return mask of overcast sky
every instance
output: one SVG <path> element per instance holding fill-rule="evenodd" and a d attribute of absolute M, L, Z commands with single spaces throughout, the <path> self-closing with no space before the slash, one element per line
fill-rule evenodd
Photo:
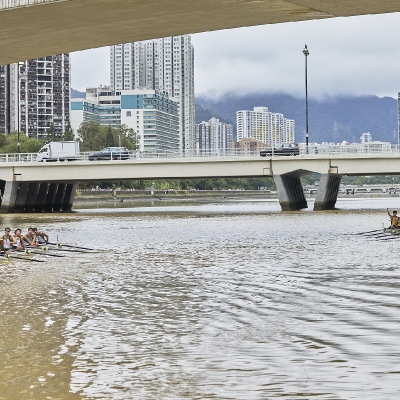
<path fill-rule="evenodd" d="M 236 92 L 245 93 L 258 91 L 284 93 L 296 96 L 304 96 L 304 57 L 302 51 L 306 42 L 311 53 L 308 59 L 309 97 L 320 98 L 339 95 L 357 95 L 370 94 L 395 97 L 400 90 L 400 13 L 382 15 L 354 17 L 261 26 L 203 33 L 192 35 L 192 42 L 195 48 L 195 86 L 196 94 L 208 94 L 212 96 L 219 96 L 227 92 Z M 72 53 L 72 88 L 83 91 L 86 87 L 109 83 L 109 47 Z"/>

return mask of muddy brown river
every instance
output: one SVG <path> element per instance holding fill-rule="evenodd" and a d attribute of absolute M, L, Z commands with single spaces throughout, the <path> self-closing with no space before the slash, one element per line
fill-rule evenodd
<path fill-rule="evenodd" d="M 221 203 L 157 203 L 146 205 L 99 203 L 88 209 L 77 209 L 73 214 L 1 215 L 2 229 L 6 226 L 27 228 L 32 224 L 47 231 L 54 240 L 103 250 L 92 254 L 69 252 L 63 257 L 32 256 L 46 263 L 0 259 L 0 399 L 300 399 L 400 399 L 400 239 L 383 241 L 349 234 L 381 228 L 387 222 L 386 207 L 400 208 L 400 201 L 395 198 L 374 199 L 338 199 L 338 211 L 316 213 L 309 211 L 281 213 L 277 201 L 240 201 Z"/>

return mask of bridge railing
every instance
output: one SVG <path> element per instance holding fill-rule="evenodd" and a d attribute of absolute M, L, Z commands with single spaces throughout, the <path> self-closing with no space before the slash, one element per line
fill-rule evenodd
<path fill-rule="evenodd" d="M 129 151 L 128 159 L 160 159 L 193 158 L 211 158 L 234 157 L 260 157 L 260 150 L 248 149 L 220 149 L 212 151 L 192 151 L 183 153 L 179 151 L 149 152 L 142 152 L 135 150 Z M 310 145 L 307 152 L 305 145 L 300 145 L 300 156 L 313 156 L 340 155 L 355 156 L 363 154 L 387 154 L 400 153 L 398 145 L 387 146 L 383 148 L 368 146 L 361 147 L 357 145 Z M 36 161 L 37 157 L 37 153 L 14 153 L 10 154 L 0 154 L 0 163 L 4 163 L 27 162 Z M 79 158 L 82 161 L 89 161 L 91 152 L 81 152 Z M 112 159 L 118 159 L 118 154 L 116 154 Z"/>
<path fill-rule="evenodd" d="M 399 153 L 399 145 L 392 145 L 386 142 L 370 142 L 363 144 L 359 143 L 345 144 L 310 144 L 307 149 L 304 143 L 299 145 L 300 149 L 300 155 L 319 155 L 317 154 L 326 155 L 337 155 L 378 154 L 382 154 Z"/>
<path fill-rule="evenodd" d="M 61 1 L 65 1 L 63 0 L 0 0 L 0 10 L 10 9 L 29 6 L 56 2 Z"/>
<path fill-rule="evenodd" d="M 252 150 L 228 149 L 220 149 L 215 151 L 192 151 L 183 153 L 179 151 L 174 152 L 172 151 L 166 151 L 157 153 L 153 152 L 141 152 L 137 150 L 129 151 L 128 159 L 155 159 L 178 158 L 190 158 L 231 157 L 259 157 L 259 151 Z M 0 154 L 0 163 L 17 162 L 25 162 L 36 161 L 37 157 L 37 153 L 13 153 L 9 154 Z M 89 157 L 92 152 L 81 152 L 78 158 L 82 161 L 88 161 Z M 114 160 L 119 158 L 119 153 L 111 155 Z M 124 159 L 122 155 L 120 158 Z"/>

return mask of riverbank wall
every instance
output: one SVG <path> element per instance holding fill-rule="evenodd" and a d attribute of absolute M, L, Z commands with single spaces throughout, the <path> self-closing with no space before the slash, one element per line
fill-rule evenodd
<path fill-rule="evenodd" d="M 78 190 L 75 199 L 75 203 L 84 203 L 90 200 L 121 200 L 140 201 L 167 200 L 171 201 L 178 200 L 214 201 L 218 200 L 222 201 L 252 199 L 277 199 L 277 195 L 275 191 L 265 190 L 175 190 L 85 190 Z M 337 198 L 368 198 L 391 197 L 399 197 L 399 193 L 394 194 L 384 193 L 363 193 L 349 194 L 339 193 Z M 315 194 L 309 194 L 305 193 L 306 198 L 315 198 Z"/>

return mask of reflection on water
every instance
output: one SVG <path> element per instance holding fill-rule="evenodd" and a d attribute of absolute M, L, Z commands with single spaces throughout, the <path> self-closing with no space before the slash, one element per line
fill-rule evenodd
<path fill-rule="evenodd" d="M 381 228 L 386 219 L 384 207 L 398 207 L 395 199 L 343 200 L 337 202 L 342 211 L 315 213 L 309 211 L 281 213 L 277 202 L 190 203 L 137 208 L 80 210 L 74 214 L 39 215 L 34 223 L 65 242 L 105 249 L 97 254 L 68 253 L 66 258 L 50 259 L 42 264 L 17 260 L 0 262 L 1 313 L 0 398 L 109 399 L 256 399 L 260 398 L 383 399 L 398 398 L 400 387 L 400 354 L 398 340 L 400 330 L 398 240 L 381 241 L 345 234 Z M 3 218 L 3 225 L 26 227 L 32 223 L 29 216 L 16 215 Z"/>

